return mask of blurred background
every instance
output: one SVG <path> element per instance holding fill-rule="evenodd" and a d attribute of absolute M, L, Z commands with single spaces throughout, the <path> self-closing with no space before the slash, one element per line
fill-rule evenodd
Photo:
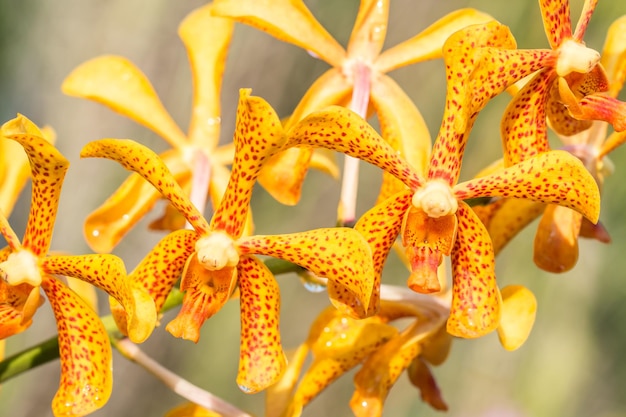
<path fill-rule="evenodd" d="M 616 173 L 606 181 L 601 218 L 614 240 L 610 245 L 581 240 L 580 259 L 574 271 L 555 276 L 538 270 L 531 261 L 535 223 L 506 248 L 496 261 L 499 285 L 522 284 L 534 291 L 539 303 L 536 324 L 528 342 L 516 352 L 505 352 L 494 333 L 478 340 L 455 340 L 449 360 L 433 370 L 450 408 L 449 417 L 500 416 L 510 417 L 575 416 L 617 417 L 626 415 L 626 292 L 625 278 L 626 222 L 622 211 L 626 200 L 626 149 L 619 149 L 611 155 Z M 128 174 L 110 161 L 78 159 L 79 150 L 87 142 L 105 137 L 133 138 L 159 151 L 167 148 L 164 141 L 151 132 L 97 104 L 64 96 L 60 91 L 61 82 L 77 64 L 104 53 L 126 56 L 145 72 L 176 121 L 184 128 L 190 115 L 191 83 L 186 53 L 175 31 L 181 19 L 205 1 L 128 0 L 24 0 L 0 4 L 0 121 L 12 119 L 18 111 L 40 125 L 49 124 L 58 132 L 57 146 L 71 162 L 61 200 L 52 249 L 80 253 L 90 252 L 82 237 L 82 219 L 108 197 Z M 281 117 L 288 115 L 312 82 L 328 68 L 302 50 L 243 26 L 237 26 L 223 84 L 222 141 L 231 141 L 239 87 L 248 87 L 275 107 Z M 199 344 L 173 338 L 160 327 L 142 347 L 149 355 L 194 383 L 256 415 L 263 416 L 263 395 L 245 395 L 235 386 L 239 338 L 238 302 L 233 302 L 205 324 Z M 446 13 L 462 7 L 473 7 L 488 13 L 511 28 L 521 48 L 548 48 L 536 0 L 450 0 L 442 1 L 393 0 L 386 45 L 391 46 L 413 36 Z M 282 207 L 260 189 L 255 190 L 253 208 L 258 233 L 281 233 L 334 225 L 340 184 L 322 174 L 309 172 L 302 201 L 297 207 Z M 183 401 L 142 369 L 114 352 L 114 391 L 108 404 L 92 416 L 157 417 Z M 0 389 L 0 415 L 13 417 L 52 416 L 49 405 L 58 386 L 59 364 L 57 360 L 10 380 Z M 295 275 L 278 276 L 283 302 L 281 327 L 285 348 L 295 347 L 306 337 L 310 323 L 328 303 L 326 295 L 306 292 Z M 445 81 L 441 60 L 400 69 L 391 74 L 416 102 L 435 137 L 443 110 Z M 492 101 L 479 117 L 468 146 L 462 173 L 466 179 L 500 156 L 499 118 L 509 99 L 507 95 Z M 358 8 L 358 0 L 311 0 L 305 2 L 320 21 L 345 46 Z M 422 403 L 418 393 L 403 374 L 387 400 L 384 416 L 441 416 Z M 352 391 L 351 373 L 333 385 L 305 410 L 304 416 L 351 416 L 348 404 Z M 159 206 L 114 251 L 124 259 L 130 271 L 163 235 L 146 231 L 147 224 L 161 214 Z M 600 0 L 584 41 L 591 47 L 601 51 L 608 24 L 626 12 L 626 2 Z M 57 330 L 48 304 L 41 308 L 31 329 L 8 341 L 7 355 L 53 336 Z M 380 176 L 378 170 L 363 164 L 358 214 L 368 209 L 376 198 Z M 10 221 L 21 236 L 28 212 L 30 189 L 25 189 Z M 403 285 L 408 274 L 393 257 L 385 269 L 384 282 Z M 580 11 L 582 0 L 571 1 L 575 21 Z M 166 324 L 176 313 L 169 312 L 162 320 Z M 102 314 L 109 304 L 102 299 Z"/>

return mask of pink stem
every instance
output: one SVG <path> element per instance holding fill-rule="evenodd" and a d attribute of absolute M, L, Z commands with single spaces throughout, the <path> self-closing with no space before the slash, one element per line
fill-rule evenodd
<path fill-rule="evenodd" d="M 190 200 L 200 212 L 204 212 L 207 201 L 207 197 L 211 174 L 211 165 L 208 156 L 200 149 L 195 149 L 193 157 L 193 166 L 191 187 L 190 194 Z M 186 228 L 190 230 L 194 228 L 187 221 Z"/>

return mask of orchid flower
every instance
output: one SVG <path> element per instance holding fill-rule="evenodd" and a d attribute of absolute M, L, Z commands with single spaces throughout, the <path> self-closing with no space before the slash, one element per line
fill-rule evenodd
<path fill-rule="evenodd" d="M 64 284 L 59 276 L 78 278 L 94 285 L 116 298 L 124 310 L 130 338 L 139 343 L 147 338 L 156 324 L 156 312 L 153 301 L 145 291 L 133 286 L 127 281 L 124 265 L 118 257 L 111 255 L 85 255 L 77 256 L 48 254 L 62 185 L 69 163 L 45 138 L 37 126 L 22 115 L 2 125 L 2 142 L 10 139 L 21 145 L 29 158 L 33 188 L 31 206 L 25 233 L 21 242 L 10 226 L 6 217 L 0 212 L 0 231 L 9 245 L 0 252 L 0 338 L 4 339 L 28 329 L 36 311 L 43 301 L 40 292 L 42 288 L 50 303 L 57 322 L 61 362 L 61 377 L 60 386 L 52 405 L 55 416 L 83 416 L 103 406 L 111 395 L 111 349 L 107 333 L 96 312 L 79 296 Z"/>
<path fill-rule="evenodd" d="M 280 341 L 279 326 L 280 295 L 278 286 L 271 272 L 255 255 L 268 255 L 292 262 L 334 283 L 338 291 L 330 294 L 332 302 L 343 311 L 355 316 L 363 316 L 373 288 L 371 253 L 360 232 L 347 228 L 328 228 L 286 235 L 242 236 L 254 184 L 263 163 L 282 148 L 285 138 L 278 116 L 264 100 L 250 96 L 250 90 L 241 90 L 235 133 L 236 151 L 230 181 L 223 198 L 209 223 L 189 200 L 161 160 L 151 151 L 135 142 L 106 139 L 88 144 L 80 155 L 84 157 L 103 157 L 117 161 L 127 168 L 135 171 L 148 181 L 183 214 L 194 229 L 175 232 L 163 239 L 129 277 L 153 294 L 158 308 L 182 271 L 181 290 L 186 291 L 182 307 L 177 317 L 167 325 L 167 330 L 175 336 L 197 341 L 201 324 L 224 306 L 238 286 L 241 312 L 241 339 L 238 384 L 244 392 L 257 392 L 274 383 L 284 370 L 285 360 Z"/>
<path fill-rule="evenodd" d="M 310 112 L 335 104 L 347 106 L 366 119 L 370 103 L 375 109 L 384 131 L 383 137 L 395 147 L 418 169 L 424 169 L 431 144 L 429 132 L 420 113 L 408 96 L 386 73 L 404 66 L 441 57 L 441 48 L 446 38 L 457 30 L 472 24 L 493 20 L 490 16 L 472 9 L 461 9 L 445 16 L 415 36 L 381 53 L 388 26 L 389 0 L 362 0 L 348 45 L 345 50 L 321 25 L 301 0 L 258 1 L 254 0 L 217 0 L 213 12 L 220 16 L 229 17 L 268 33 L 278 39 L 306 49 L 313 56 L 323 60 L 332 67 L 314 82 L 289 119 L 286 128 L 290 128 Z M 272 159 L 262 171 L 259 181 L 280 202 L 293 205 L 298 202 L 312 149 L 299 148 L 286 150 Z M 355 184 L 358 168 L 350 159 L 346 159 L 339 220 L 346 224 L 354 221 Z"/>
<path fill-rule="evenodd" d="M 161 154 L 162 159 L 188 194 L 193 193 L 193 200 L 202 208 L 208 191 L 213 205 L 217 206 L 228 182 L 229 172 L 227 166 L 232 162 L 233 150 L 231 145 L 218 146 L 220 131 L 220 96 L 221 82 L 233 26 L 230 20 L 211 16 L 212 5 L 208 4 L 192 12 L 179 26 L 179 35 L 186 47 L 190 62 L 193 81 L 193 106 L 188 134 L 186 136 L 164 107 L 149 80 L 134 64 L 121 56 L 101 56 L 84 63 L 75 69 L 64 81 L 62 89 L 66 94 L 96 101 L 150 129 L 166 140 L 173 148 Z M 153 206 L 161 195 L 138 175 L 133 173 L 107 201 L 87 218 L 85 224 L 85 234 L 88 244 L 96 251 L 102 253 L 110 252 L 122 238 Z M 184 219 L 175 211 L 168 208 L 164 216 L 150 226 L 158 229 L 175 230 L 184 227 Z"/>

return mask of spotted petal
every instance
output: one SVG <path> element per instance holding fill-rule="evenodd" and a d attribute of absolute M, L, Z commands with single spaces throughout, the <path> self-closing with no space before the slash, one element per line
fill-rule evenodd
<path fill-rule="evenodd" d="M 599 0 L 585 0 L 583 6 L 580 17 L 578 21 L 573 35 L 574 39 L 580 42 L 582 41 L 590 20 Z"/>
<path fill-rule="evenodd" d="M 572 37 L 572 29 L 570 19 L 570 15 L 569 0 L 540 0 L 539 2 L 543 18 L 544 30 L 552 48 L 555 49 L 565 40 Z"/>
<path fill-rule="evenodd" d="M 100 288 L 121 303 L 126 313 L 126 319 L 128 335 L 134 343 L 141 343 L 150 335 L 156 324 L 157 319 L 154 302 L 147 292 L 137 286 L 133 286 L 128 282 L 124 265 L 121 259 L 112 255 L 57 256 L 46 257 L 42 263 L 42 267 L 47 274 L 62 275 L 80 279 Z"/>
<path fill-rule="evenodd" d="M 286 360 L 281 345 L 279 328 L 280 294 L 278 284 L 269 269 L 257 258 L 249 256 L 243 256 L 238 266 L 241 310 L 241 340 L 239 370 L 237 380 L 238 385 L 244 392 L 251 393 L 260 391 L 275 383 L 282 374 L 286 366 Z"/>
<path fill-rule="evenodd" d="M 49 248 L 58 207 L 59 199 L 64 177 L 69 165 L 67 159 L 51 144 L 45 139 L 43 133 L 29 120 L 25 116 L 18 115 L 18 117 L 5 123 L 1 129 L 2 135 L 19 143 L 25 150 L 30 162 L 33 187 L 29 217 L 22 245 L 38 256 L 46 254 Z"/>
<path fill-rule="evenodd" d="M 196 207 L 192 204 L 163 161 L 152 151 L 146 147 L 131 140 L 109 139 L 104 139 L 88 143 L 81 151 L 81 158 L 92 157 L 107 158 L 118 162 L 125 168 L 136 172 L 149 182 L 175 207 L 181 212 L 198 233 L 206 233 L 209 229 L 208 224 Z"/>
<path fill-rule="evenodd" d="M 125 58 L 118 56 L 106 55 L 89 60 L 73 70 L 64 81 L 62 85 L 62 90 L 66 95 L 94 100 L 152 130 L 168 141 L 173 147 L 183 147 L 188 140 L 164 107 L 149 80 L 136 66 Z"/>
<path fill-rule="evenodd" d="M 326 278 L 348 293 L 344 296 L 338 291 L 334 293 L 338 298 L 331 300 L 335 306 L 345 313 L 357 317 L 364 317 L 370 302 L 375 280 L 371 257 L 371 251 L 365 239 L 358 231 L 347 228 L 326 228 L 291 234 L 281 235 L 253 236 L 240 239 L 238 245 L 242 253 L 252 253 L 272 256 L 295 263 L 312 272 L 318 276 Z"/>
<path fill-rule="evenodd" d="M 34 287 L 26 283 L 14 286 L 10 285 L 2 279 L 0 279 L 0 340 L 2 340 L 26 330 L 32 323 L 32 319 L 38 307 L 44 302 L 40 295 L 40 291 L 38 287 Z M 6 260 L 6 257 L 0 256 L 0 261 Z"/>
<path fill-rule="evenodd" d="M 476 215 L 466 203 L 459 201 L 458 218 L 458 234 L 452 254 L 452 265 L 453 287 L 452 302 L 447 327 L 448 332 L 455 336 L 467 338 L 475 338 L 486 334 L 496 329 L 500 321 L 500 295 L 496 284 L 494 254 L 490 238 L 485 228 Z"/>
<path fill-rule="evenodd" d="M 52 406 L 55 416 L 84 416 L 96 410 L 105 404 L 110 396 L 112 388 L 112 355 L 109 340 L 105 329 L 97 314 L 86 305 L 82 300 L 56 279 L 48 277 L 42 281 L 42 286 L 49 300 L 57 322 L 61 363 L 61 376 L 60 387 L 53 401 Z"/>
<path fill-rule="evenodd" d="M 251 26 L 268 33 L 279 40 L 294 44 L 313 53 L 334 67 L 340 66 L 345 57 L 345 51 L 314 17 L 302 0 L 216 0 L 214 8 L 214 15 L 232 18 L 237 21 Z"/>
<path fill-rule="evenodd" d="M 544 203 L 558 204 L 580 212 L 594 223 L 598 221 L 600 197 L 596 182 L 583 165 L 578 158 L 565 151 L 557 150 L 543 153 L 513 166 L 486 176 L 461 183 L 454 187 L 454 192 L 457 198 L 463 199 L 479 197 L 491 197 L 498 196 L 503 197 L 524 198 Z"/>

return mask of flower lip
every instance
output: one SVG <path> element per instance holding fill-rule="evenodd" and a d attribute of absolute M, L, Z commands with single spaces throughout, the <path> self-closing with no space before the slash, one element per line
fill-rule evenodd
<path fill-rule="evenodd" d="M 421 188 L 417 190 L 412 199 L 412 205 L 423 210 L 430 218 L 438 218 L 448 215 L 455 214 L 458 208 L 458 203 L 451 188 L 446 182 L 437 180 L 431 180 Z"/>
<path fill-rule="evenodd" d="M 42 278 L 39 267 L 37 257 L 28 250 L 20 250 L 9 255 L 6 261 L 0 263 L 0 276 L 9 284 L 13 286 L 18 285 L 23 283 L 27 283 L 33 286 L 41 286 Z"/>
<path fill-rule="evenodd" d="M 220 270 L 226 267 L 235 267 L 239 262 L 239 254 L 235 246 L 235 241 L 227 234 L 221 231 L 215 231 L 201 238 L 196 242 L 195 247 L 199 261 L 207 270 L 214 271 Z"/>
<path fill-rule="evenodd" d="M 573 72 L 582 73 L 588 73 L 600 62 L 600 53 L 572 39 L 568 39 L 562 43 L 558 50 L 558 55 L 556 65 L 556 72 L 560 77 L 564 77 Z"/>

